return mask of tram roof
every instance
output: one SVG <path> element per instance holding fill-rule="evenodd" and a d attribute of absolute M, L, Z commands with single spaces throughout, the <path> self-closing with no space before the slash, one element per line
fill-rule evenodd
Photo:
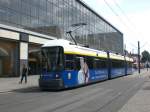
<path fill-rule="evenodd" d="M 64 48 L 64 53 L 67 54 L 74 54 L 78 55 L 91 56 L 105 58 L 107 58 L 107 53 L 103 51 L 96 50 L 89 48 L 84 47 L 76 45 L 73 43 L 67 40 L 61 39 L 57 39 L 55 40 L 51 40 L 42 46 L 45 47 L 60 46 Z"/>
<path fill-rule="evenodd" d="M 108 54 L 110 55 L 110 59 L 121 60 L 125 60 L 124 56 L 119 54 L 112 53 Z"/>
<path fill-rule="evenodd" d="M 90 56 L 103 58 L 107 58 L 107 52 L 93 49 L 89 48 L 76 45 L 73 43 L 67 40 L 61 39 L 54 39 L 56 40 L 51 40 L 43 45 L 42 47 L 49 47 L 56 46 L 60 46 L 64 48 L 64 53 L 67 54 L 74 54 L 79 55 Z M 124 56 L 118 54 L 112 53 L 110 53 L 110 58 L 112 59 L 119 60 L 123 60 L 125 59 Z M 132 60 L 128 57 L 126 57 L 127 61 L 131 61 Z"/>
<path fill-rule="evenodd" d="M 133 62 L 134 61 L 133 58 L 127 57 L 128 56 L 125 57 L 126 61 Z"/>

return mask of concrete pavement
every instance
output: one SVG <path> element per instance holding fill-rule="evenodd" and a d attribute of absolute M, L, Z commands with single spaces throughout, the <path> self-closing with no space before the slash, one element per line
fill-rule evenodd
<path fill-rule="evenodd" d="M 28 76 L 27 79 L 28 80 L 26 85 L 24 82 L 24 79 L 22 84 L 19 84 L 19 82 L 21 78 L 19 77 L 12 77 L 4 78 L 0 78 L 0 93 L 3 93 L 13 91 L 13 90 L 26 88 L 38 86 L 38 81 L 39 75 L 30 75 L 32 76 Z M 137 71 L 134 73 L 137 74 Z M 144 71 L 141 72 L 143 73 L 146 71 L 142 72 Z"/>
<path fill-rule="evenodd" d="M 3 93 L 13 91 L 13 90 L 26 88 L 38 86 L 38 81 L 39 75 L 31 75 L 33 76 L 28 76 L 27 79 L 28 80 L 26 85 L 24 82 L 24 79 L 22 84 L 19 84 L 20 78 L 21 77 L 9 78 L 0 78 L 0 93 Z"/>
<path fill-rule="evenodd" d="M 123 106 L 119 112 L 150 112 L 150 70 L 148 73 L 147 71 L 144 75 L 148 78 L 147 79 L 142 87 L 129 101 Z"/>
<path fill-rule="evenodd" d="M 136 71 L 134 75 L 132 75 L 126 76 L 132 78 L 133 76 L 133 78 L 138 76 L 139 79 L 146 78 L 146 82 L 145 80 L 144 84 L 136 94 L 128 100 L 126 104 L 124 105 L 123 106 L 118 112 L 150 112 L 150 81 L 149 74 L 150 76 L 150 71 L 147 72 L 146 70 L 142 70 L 141 74 L 139 75 Z M 35 76 L 28 76 L 28 82 L 26 85 L 24 82 L 21 84 L 18 83 L 20 80 L 19 76 L 18 78 L 0 78 L 0 93 L 4 94 L 8 92 L 10 92 L 17 89 L 21 89 L 33 87 L 38 87 L 38 78 L 39 76 L 37 75 L 33 75 Z M 67 93 L 70 94 L 74 94 L 76 93 L 71 93 L 65 92 L 66 93 L 65 96 Z M 83 90 L 81 89 L 87 89 L 85 88 L 79 88 L 79 89 Z M 78 88 L 75 90 L 72 91 L 76 91 Z M 41 93 L 39 92 L 39 94 L 43 94 Z M 59 94 L 60 93 L 56 93 L 57 94 L 55 95 Z M 90 96 L 89 99 L 86 100 L 90 100 Z M 50 95 L 49 92 L 48 95 Z M 54 95 L 55 93 L 52 93 Z M 47 93 L 42 93 L 45 94 Z M 124 78 L 126 78 L 125 76 Z M 97 95 L 99 95 L 98 93 Z M 85 96 L 84 94 L 83 96 Z M 56 105 L 55 103 L 54 105 Z M 111 112 L 111 110 L 109 111 Z"/>

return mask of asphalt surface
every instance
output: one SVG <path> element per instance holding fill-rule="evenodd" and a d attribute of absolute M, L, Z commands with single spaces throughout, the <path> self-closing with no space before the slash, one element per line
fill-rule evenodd
<path fill-rule="evenodd" d="M 147 79 L 147 77 L 145 77 L 137 75 L 129 75 L 131 76 L 127 76 L 114 79 L 90 85 L 83 87 L 67 90 L 59 91 L 42 91 L 37 87 L 33 87 L 25 89 L 21 89 L 15 90 L 11 92 L 0 94 L 0 112 L 116 112 L 120 110 L 126 103 L 141 87 Z"/>

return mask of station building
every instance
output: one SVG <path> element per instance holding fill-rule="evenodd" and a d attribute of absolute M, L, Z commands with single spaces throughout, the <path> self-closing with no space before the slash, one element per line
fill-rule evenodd
<path fill-rule="evenodd" d="M 38 51 L 43 44 L 53 39 L 57 39 L 61 38 L 70 40 L 72 41 L 68 34 L 66 32 L 73 30 L 72 34 L 77 42 L 82 45 L 87 45 L 91 48 L 102 50 L 107 50 L 116 52 L 123 53 L 123 34 L 117 29 L 107 21 L 88 6 L 84 2 L 80 0 L 0 0 L 0 76 L 19 76 L 21 72 L 22 64 L 26 64 L 31 69 L 29 74 L 38 74 L 40 64 L 39 60 Z M 76 25 L 81 23 L 86 25 L 79 27 Z"/>

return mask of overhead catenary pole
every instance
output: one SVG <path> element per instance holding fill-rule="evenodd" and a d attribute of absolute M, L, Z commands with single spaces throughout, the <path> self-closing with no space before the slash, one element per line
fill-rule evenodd
<path fill-rule="evenodd" d="M 140 42 L 138 40 L 138 72 L 140 75 Z"/>

